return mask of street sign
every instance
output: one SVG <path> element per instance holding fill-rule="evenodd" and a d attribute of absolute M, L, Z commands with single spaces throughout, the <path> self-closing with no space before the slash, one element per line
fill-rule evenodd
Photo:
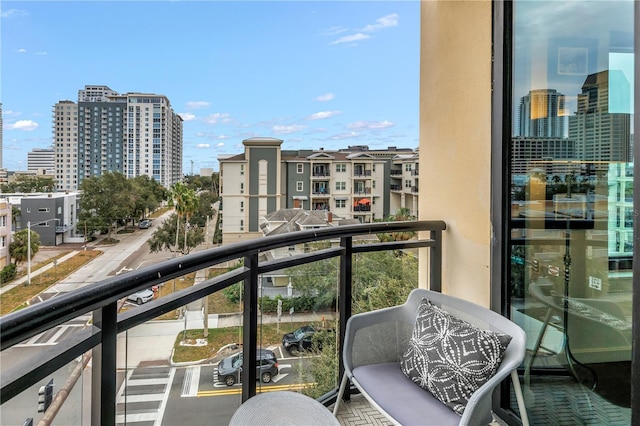
<path fill-rule="evenodd" d="M 549 275 L 558 277 L 560 273 L 560 268 L 557 266 L 553 265 L 549 265 L 548 267 L 548 271 Z"/>

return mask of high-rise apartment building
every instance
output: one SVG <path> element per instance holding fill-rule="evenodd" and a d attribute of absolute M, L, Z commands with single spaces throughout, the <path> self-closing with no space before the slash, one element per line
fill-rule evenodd
<path fill-rule="evenodd" d="M 576 141 L 576 149 L 580 157 L 585 161 L 604 162 L 612 161 L 631 162 L 631 150 L 630 127 L 631 115 L 627 113 L 609 113 L 609 106 L 610 95 L 609 86 L 609 71 L 602 71 L 587 76 L 582 87 L 582 93 L 578 94 L 577 112 L 569 118 L 569 138 Z"/>
<path fill-rule="evenodd" d="M 567 136 L 565 128 L 566 123 L 565 96 L 553 89 L 540 89 L 530 91 L 526 96 L 521 97 L 519 108 L 519 136 L 528 137 L 562 138 Z"/>
<path fill-rule="evenodd" d="M 50 176 L 54 176 L 56 160 L 55 162 L 55 150 L 52 148 L 35 148 L 27 154 L 27 171 L 34 172 L 39 175 L 44 174 Z"/>
<path fill-rule="evenodd" d="M 55 165 L 55 180 L 57 190 L 78 190 L 78 106 L 75 102 L 68 100 L 62 100 L 54 105 L 53 131 L 54 135 Z"/>
<path fill-rule="evenodd" d="M 56 173 L 59 189 L 77 189 L 83 179 L 109 172 L 119 172 L 130 178 L 142 175 L 148 175 L 167 188 L 182 177 L 182 119 L 172 109 L 168 98 L 162 95 L 141 93 L 128 93 L 120 95 L 106 86 L 88 86 L 78 92 L 78 105 L 70 101 L 61 101 L 56 106 L 55 132 L 56 136 Z M 72 111 L 75 107 L 75 124 Z"/>

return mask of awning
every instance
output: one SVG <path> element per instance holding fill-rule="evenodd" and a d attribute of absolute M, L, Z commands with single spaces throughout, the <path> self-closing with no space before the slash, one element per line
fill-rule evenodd
<path fill-rule="evenodd" d="M 365 198 L 360 200 L 359 199 L 358 204 L 370 204 L 370 200 Z"/>
<path fill-rule="evenodd" d="M 295 200 L 301 200 L 305 201 L 309 199 L 308 198 L 307 196 L 293 196 L 292 198 Z"/>

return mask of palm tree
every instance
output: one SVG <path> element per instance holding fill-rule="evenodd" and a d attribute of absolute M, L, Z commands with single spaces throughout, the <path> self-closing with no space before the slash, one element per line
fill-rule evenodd
<path fill-rule="evenodd" d="M 183 247 L 183 251 L 185 251 L 187 246 L 187 228 L 191 217 L 194 212 L 196 212 L 199 206 L 199 198 L 193 189 L 188 189 L 183 196 L 183 212 L 185 219 L 184 242 Z"/>
<path fill-rule="evenodd" d="M 173 200 L 177 215 L 176 224 L 176 238 L 175 242 L 176 252 L 178 247 L 179 235 L 179 227 L 180 221 L 184 208 L 184 198 L 186 194 L 189 189 L 184 183 L 180 182 L 176 182 L 171 188 L 171 196 Z"/>

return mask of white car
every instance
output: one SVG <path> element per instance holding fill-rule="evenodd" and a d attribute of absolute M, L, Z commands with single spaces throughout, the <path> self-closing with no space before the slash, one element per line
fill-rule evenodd
<path fill-rule="evenodd" d="M 154 298 L 154 292 L 148 289 L 144 289 L 128 296 L 126 300 L 134 302 L 140 305 L 144 303 L 145 303 Z"/>

